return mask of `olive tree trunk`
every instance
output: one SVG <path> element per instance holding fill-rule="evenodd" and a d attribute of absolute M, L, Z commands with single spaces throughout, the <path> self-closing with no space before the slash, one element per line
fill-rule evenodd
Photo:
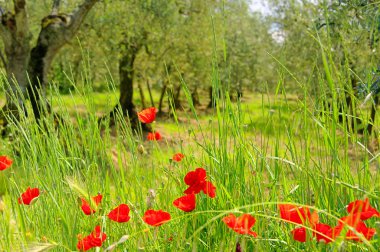
<path fill-rule="evenodd" d="M 131 128 L 135 130 L 138 129 L 138 121 L 137 112 L 133 100 L 134 87 L 135 71 L 135 60 L 140 50 L 143 46 L 143 43 L 147 36 L 143 34 L 142 38 L 137 36 L 132 38 L 126 38 L 121 44 L 124 49 L 123 50 L 122 56 L 119 61 L 120 95 L 119 102 L 110 113 L 110 124 L 114 126 L 117 115 L 117 112 L 120 111 L 122 116 L 128 119 L 130 123 Z M 142 124 L 142 130 L 146 131 L 150 131 L 151 127 L 146 124 Z"/>
<path fill-rule="evenodd" d="M 75 35 L 87 14 L 98 0 L 84 0 L 82 4 L 74 11 L 70 14 L 57 14 L 60 2 L 59 0 L 54 0 L 53 3 L 52 13 L 44 18 L 41 23 L 41 29 L 36 46 L 31 51 L 30 46 L 30 40 L 31 36 L 29 27 L 29 23 L 25 0 L 13 0 L 14 8 L 14 13 L 3 10 L 0 5 L 0 34 L 4 45 L 5 57 L 1 57 L 6 70 L 8 84 L 6 88 L 6 105 L 4 109 L 6 113 L 11 112 L 18 120 L 20 108 L 24 110 L 23 98 L 26 97 L 31 100 L 33 111 L 36 119 L 40 118 L 42 109 L 45 108 L 51 110 L 44 96 L 47 83 L 47 75 L 53 59 L 61 47 Z"/>
<path fill-rule="evenodd" d="M 370 120 L 367 126 L 367 130 L 369 135 L 371 135 L 373 131 L 373 127 L 375 123 L 377 107 L 379 103 L 380 99 L 380 96 L 378 95 L 377 95 L 373 98 L 373 102 L 371 106 Z"/>
<path fill-rule="evenodd" d="M 6 88 L 6 104 L 3 110 L 5 113 L 10 114 L 17 119 L 19 118 L 19 113 L 20 109 L 24 110 L 23 97 L 26 93 L 28 82 L 26 75 L 30 49 L 29 42 L 31 37 L 29 31 L 25 0 L 14 0 L 14 12 L 3 10 L 0 6 L 0 17 L 1 21 L 0 26 L 0 35 L 4 45 L 4 55 L 2 59 L 6 72 L 7 79 Z"/>
<path fill-rule="evenodd" d="M 48 81 L 47 77 L 53 60 L 59 51 L 68 41 L 72 39 L 79 29 L 87 14 L 98 0 L 85 0 L 79 7 L 70 14 L 55 14 L 57 6 L 53 6 L 53 13 L 42 20 L 41 29 L 36 46 L 30 51 L 30 60 L 28 66 L 28 73 L 30 81 L 28 92 L 36 119 L 40 118 L 43 111 L 51 112 L 50 106 L 45 97 L 46 88 Z"/>

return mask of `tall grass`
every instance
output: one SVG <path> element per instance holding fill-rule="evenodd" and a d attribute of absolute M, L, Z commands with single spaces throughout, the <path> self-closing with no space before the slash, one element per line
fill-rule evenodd
<path fill-rule="evenodd" d="M 293 240 L 289 231 L 295 227 L 280 220 L 277 205 L 280 201 L 308 205 L 320 212 L 320 217 L 323 222 L 335 225 L 339 217 L 347 215 L 345 206 L 353 200 L 369 197 L 373 206 L 380 209 L 379 152 L 368 149 L 368 137 L 362 137 L 337 121 L 338 111 L 334 98 L 332 113 L 320 111 L 315 98 L 302 82 L 303 98 L 288 93 L 281 77 L 275 94 L 250 95 L 246 102 L 231 103 L 228 92 L 223 92 L 216 102 L 216 108 L 203 115 L 192 105 L 190 92 L 183 78 L 182 83 L 191 113 L 171 111 L 176 120 L 158 119 L 153 126 L 163 132 L 163 141 L 147 142 L 142 132 L 133 132 L 123 117 L 119 116 L 115 127 L 111 128 L 105 123 L 99 125 L 97 114 L 99 101 L 94 100 L 91 90 L 85 90 L 70 96 L 62 96 L 52 89 L 51 96 L 54 106 L 66 123 L 55 125 L 53 116 L 46 116 L 43 128 L 29 117 L 16 122 L 9 118 L 11 124 L 9 136 L 1 141 L 0 151 L 14 159 L 13 167 L 1 172 L 2 194 L 0 205 L 0 251 L 67 251 L 76 250 L 77 235 L 90 233 L 96 225 L 101 225 L 107 236 L 103 249 L 119 241 L 126 234 L 129 238 L 117 245 L 117 251 L 141 250 L 152 251 L 235 251 L 237 242 L 246 251 L 377 251 L 380 246 L 378 233 L 370 242 L 357 243 L 340 240 L 327 245 L 311 240 L 301 244 Z M 182 178 L 197 167 L 203 167 L 207 170 L 209 178 L 217 187 L 217 198 L 211 199 L 202 194 L 198 195 L 196 211 L 184 214 L 172 205 L 173 200 L 181 196 L 186 188 Z M 254 229 L 259 235 L 258 239 L 239 235 L 227 228 L 220 219 L 229 213 L 250 213 L 258 219 Z M 330 76 L 338 72 L 322 46 L 324 69 L 319 75 L 322 90 L 332 93 L 336 99 L 337 82 Z M 149 207 L 170 211 L 173 220 L 158 228 L 151 228 L 142 221 L 143 214 Z M 106 216 L 109 211 L 123 202 L 131 206 L 131 220 L 124 224 L 112 223 Z M 94 215 L 86 216 L 81 211 L 78 198 L 90 198 L 98 193 L 103 195 L 102 205 Z M 19 205 L 16 200 L 28 186 L 41 188 L 42 192 L 37 202 L 30 206 Z M 212 81 L 216 93 L 221 89 L 217 70 L 214 66 Z M 170 157 L 177 152 L 182 152 L 187 157 L 180 163 L 171 162 Z M 327 103 L 327 95 L 319 99 L 320 104 Z M 375 220 L 369 220 L 367 225 L 375 227 Z M 280 70 L 287 74 L 286 69 L 280 65 Z"/>

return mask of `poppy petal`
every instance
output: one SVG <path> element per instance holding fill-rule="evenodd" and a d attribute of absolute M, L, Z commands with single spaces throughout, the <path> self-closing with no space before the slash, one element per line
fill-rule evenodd
<path fill-rule="evenodd" d="M 122 204 L 112 210 L 108 215 L 109 219 L 121 223 L 127 222 L 130 220 L 129 211 L 130 213 L 130 209 L 127 204 Z"/>
<path fill-rule="evenodd" d="M 155 120 L 156 114 L 156 108 L 153 107 L 145 109 L 138 113 L 138 117 L 141 122 L 147 124 L 151 123 Z"/>
<path fill-rule="evenodd" d="M 161 134 L 157 131 L 155 132 L 149 132 L 147 136 L 147 140 L 150 141 L 157 141 L 162 139 L 162 138 Z"/>
<path fill-rule="evenodd" d="M 201 182 L 205 181 L 206 177 L 206 170 L 202 168 L 198 168 L 194 171 L 191 171 L 185 176 L 184 181 L 187 185 L 191 186 L 195 184 L 197 184 Z"/>
<path fill-rule="evenodd" d="M 181 161 L 185 156 L 181 153 L 177 153 L 173 155 L 172 160 L 176 161 L 177 162 L 181 162 Z"/>
<path fill-rule="evenodd" d="M 174 206 L 181 210 L 186 212 L 190 212 L 194 210 L 196 206 L 196 198 L 195 194 L 189 194 L 175 200 L 173 203 Z"/>
<path fill-rule="evenodd" d="M 367 240 L 370 240 L 376 232 L 377 231 L 373 228 L 368 228 L 365 224 L 360 218 L 361 217 L 360 213 L 355 215 L 350 215 L 343 217 L 340 219 L 338 224 L 335 228 L 335 231 L 338 235 L 345 227 L 346 226 L 350 226 L 350 227 L 355 229 L 357 233 L 361 233 Z M 354 232 L 352 230 L 348 230 L 345 235 L 345 239 L 349 240 L 362 241 L 360 237 Z"/>
<path fill-rule="evenodd" d="M 9 157 L 5 156 L 0 156 L 0 171 L 2 171 L 10 167 L 11 166 L 13 162 Z"/>
<path fill-rule="evenodd" d="M 93 232 L 89 235 L 83 238 L 82 239 L 81 235 L 78 236 L 78 240 L 77 247 L 79 251 L 86 251 L 94 247 L 101 247 L 103 242 L 105 241 L 107 236 L 106 235 L 103 231 L 102 233 L 101 230 L 100 226 L 96 226 Z"/>
<path fill-rule="evenodd" d="M 302 227 L 298 228 L 296 228 L 291 231 L 291 233 L 293 237 L 294 240 L 301 242 L 306 242 L 306 229 Z"/>
<path fill-rule="evenodd" d="M 308 220 L 311 215 L 309 209 L 306 207 L 302 207 L 290 204 L 280 204 L 279 207 L 281 218 L 287 221 L 299 224 L 303 224 Z"/>
<path fill-rule="evenodd" d="M 155 210 L 151 209 L 146 211 L 143 217 L 143 221 L 149 225 L 154 226 L 159 226 L 169 221 L 171 218 L 170 214 L 161 210 Z"/>
<path fill-rule="evenodd" d="M 360 219 L 362 220 L 366 220 L 372 217 L 380 217 L 380 213 L 374 208 L 370 205 L 369 200 L 367 197 L 364 201 L 362 200 L 357 200 L 348 204 L 347 209 L 347 211 L 351 214 L 360 214 Z"/>
<path fill-rule="evenodd" d="M 86 215 L 90 215 L 96 212 L 96 210 L 91 207 L 89 203 L 88 203 L 86 199 L 82 198 L 81 199 L 81 208 L 84 214 Z M 96 207 L 101 203 L 103 195 L 99 194 L 96 196 L 92 197 L 93 203 L 94 201 L 95 207 Z"/>
<path fill-rule="evenodd" d="M 233 229 L 236 225 L 237 219 L 235 215 L 233 214 L 231 214 L 227 215 L 229 216 L 223 217 L 222 221 L 230 228 Z"/>
<path fill-rule="evenodd" d="M 313 234 L 316 238 L 318 242 L 321 242 L 328 243 L 332 242 L 334 237 L 335 237 L 334 233 L 334 229 L 330 226 L 326 224 L 321 223 L 317 223 L 315 226 L 315 231 Z"/>
<path fill-rule="evenodd" d="M 18 203 L 21 204 L 28 205 L 32 204 L 36 201 L 40 194 L 40 192 L 38 188 L 32 188 L 28 187 L 26 191 L 20 195 L 22 196 L 18 198 Z"/>
<path fill-rule="evenodd" d="M 257 237 L 257 233 L 251 230 L 251 229 L 254 225 L 256 221 L 254 217 L 248 214 L 244 214 L 239 217 L 234 216 L 236 215 L 230 214 L 222 219 L 223 222 L 230 228 L 237 233 L 245 235 L 250 235 L 256 237 Z"/>
<path fill-rule="evenodd" d="M 202 191 L 211 198 L 215 198 L 216 194 L 216 188 L 210 181 L 206 181 L 203 185 Z"/>

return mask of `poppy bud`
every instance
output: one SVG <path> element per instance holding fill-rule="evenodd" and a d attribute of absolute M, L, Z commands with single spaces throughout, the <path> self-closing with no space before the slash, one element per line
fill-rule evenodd
<path fill-rule="evenodd" d="M 143 145 L 141 144 L 139 145 L 138 145 L 137 149 L 140 154 L 145 154 L 145 149 Z"/>

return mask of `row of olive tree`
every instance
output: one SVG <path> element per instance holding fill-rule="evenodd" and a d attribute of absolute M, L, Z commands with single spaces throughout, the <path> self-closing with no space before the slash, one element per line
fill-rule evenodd
<path fill-rule="evenodd" d="M 6 70 L 8 82 L 6 111 L 11 111 L 16 118 L 17 112 L 24 109 L 22 96 L 30 99 L 35 117 L 39 119 L 43 110 L 50 112 L 50 106 L 44 97 L 49 80 L 58 80 L 62 82 L 72 73 L 75 84 L 81 83 L 80 77 L 84 72 L 86 76 L 83 82 L 85 85 L 101 82 L 108 73 L 117 78 L 120 91 L 119 104 L 109 113 L 114 118 L 116 110 L 121 109 L 122 114 L 130 117 L 133 126 L 137 121 L 133 96 L 135 90 L 139 91 L 143 106 L 147 106 L 144 89 L 149 91 L 150 105 L 155 105 L 162 113 L 165 98 L 172 99 L 176 108 L 181 108 L 181 79 L 185 80 L 191 91 L 194 104 L 200 105 L 199 93 L 210 89 L 212 68 L 216 67 L 220 74 L 222 88 L 236 90 L 238 96 L 242 95 L 244 88 L 255 89 L 258 82 L 273 81 L 262 76 L 272 76 L 270 64 L 271 60 L 267 52 L 276 45 L 268 32 L 270 24 L 258 15 L 250 14 L 248 1 L 184 0 L 159 0 L 155 1 L 123 0 L 109 0 L 100 2 L 96 0 L 78 0 L 69 2 L 57 0 L 46 1 L 22 0 L 15 0 L 2 6 L 0 32 L 3 42 L 2 61 Z M 152 87 L 158 88 L 161 94 L 157 102 L 152 97 Z M 90 66 L 80 63 L 85 58 L 80 46 L 86 50 Z M 58 12 L 63 9 L 69 15 Z M 31 39 L 37 34 L 36 42 Z M 216 91 L 210 90 L 211 97 Z M 73 39 L 77 35 L 79 43 Z M 11 97 L 18 97 L 17 101 Z"/>
<path fill-rule="evenodd" d="M 91 51 L 88 55 L 91 59 L 92 69 L 90 78 L 97 83 L 109 72 L 115 77 L 119 76 L 120 89 L 123 89 L 120 101 L 124 114 L 133 114 L 132 90 L 138 91 L 143 106 L 155 105 L 162 113 L 165 99 L 170 96 L 176 108 L 182 108 L 181 100 L 182 90 L 179 79 L 183 78 L 191 91 L 194 105 L 200 105 L 204 96 L 198 94 L 207 92 L 211 86 L 211 74 L 213 65 L 218 67 L 222 84 L 232 90 L 237 90 L 240 96 L 243 89 L 257 89 L 257 83 L 274 82 L 271 64 L 272 60 L 268 53 L 275 44 L 269 33 L 269 24 L 258 15 L 253 15 L 249 10 L 248 1 L 228 1 L 224 5 L 219 1 L 202 1 L 198 0 L 188 1 L 114 1 L 98 4 L 103 8 L 96 8 L 85 24 L 87 29 L 80 32 L 80 39 L 84 48 L 91 47 Z M 156 102 L 149 96 L 149 101 L 144 97 L 145 89 L 150 95 L 152 87 L 162 93 Z M 66 54 L 75 55 L 75 59 L 81 59 L 80 53 L 75 47 L 67 48 L 67 53 L 61 55 L 63 59 L 67 59 Z M 126 63 L 131 64 L 126 68 L 130 68 L 128 78 L 122 77 L 121 66 Z M 67 61 L 59 67 L 64 68 L 66 72 L 70 72 L 70 63 L 76 66 L 79 64 Z M 130 57 L 134 61 L 128 60 L 121 60 L 126 57 Z M 74 69 L 80 72 L 80 66 Z M 73 73 L 74 77 L 81 75 Z M 96 17 L 101 16 L 101 21 Z M 113 64 L 117 60 L 119 64 Z"/>

